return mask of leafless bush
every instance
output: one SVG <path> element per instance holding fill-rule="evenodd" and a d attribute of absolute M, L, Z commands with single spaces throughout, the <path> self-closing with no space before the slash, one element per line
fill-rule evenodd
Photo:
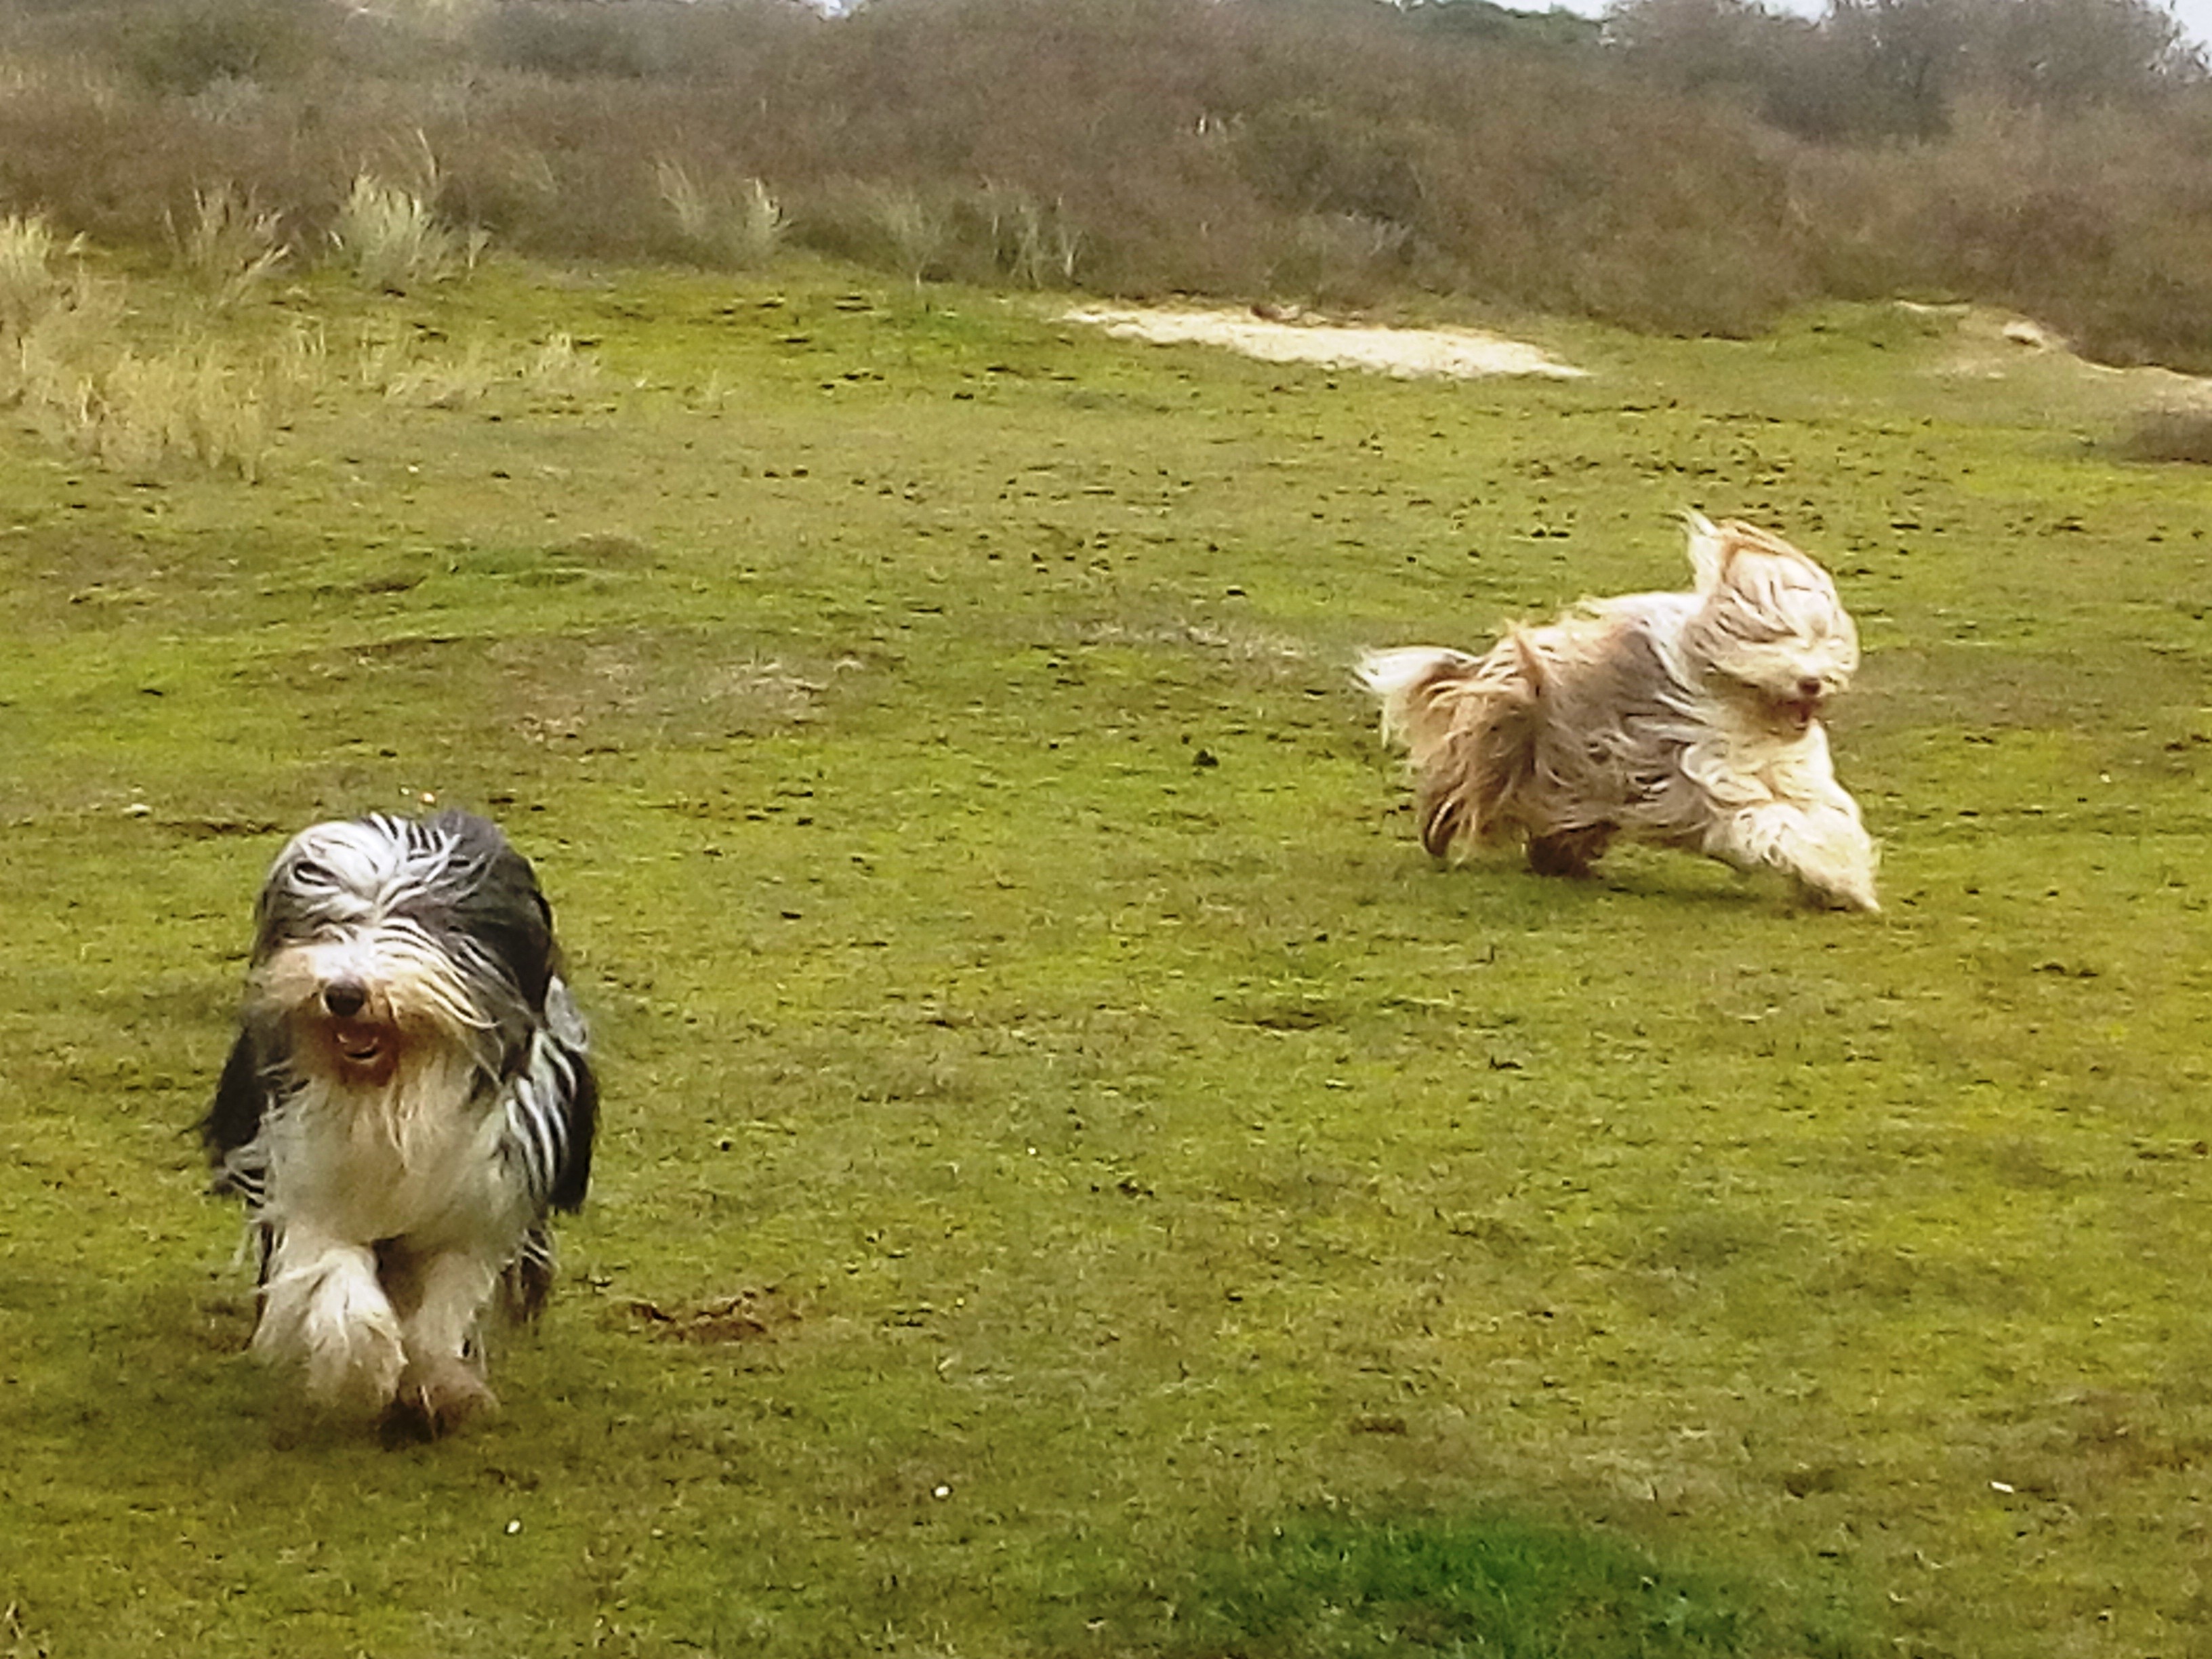
<path fill-rule="evenodd" d="M 939 268 L 951 239 L 951 228 L 945 212 L 912 186 L 891 185 L 877 187 L 870 192 L 870 214 L 893 261 L 902 274 L 917 283 L 931 274 L 941 274 Z"/>
<path fill-rule="evenodd" d="M 1406 225 L 1355 213 L 1318 213 L 1303 216 L 1291 222 L 1279 253 L 1270 270 L 1268 287 L 1272 291 L 1328 304 L 1360 306 L 1376 303 L 1407 284 L 1407 264 L 1413 250 L 1412 232 Z"/>
<path fill-rule="evenodd" d="M 975 238 L 988 252 L 991 276 L 1030 289 L 1073 288 L 1083 237 L 1072 222 L 1062 200 L 1043 202 L 1020 186 L 987 182 L 959 205 L 959 216 L 971 222 Z"/>

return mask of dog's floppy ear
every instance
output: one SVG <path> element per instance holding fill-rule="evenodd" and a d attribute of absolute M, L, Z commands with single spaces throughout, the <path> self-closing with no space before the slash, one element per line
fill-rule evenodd
<path fill-rule="evenodd" d="M 1738 542 L 1702 514 L 1692 509 L 1681 516 L 1688 538 L 1688 552 L 1694 573 L 1694 587 L 1699 593 L 1709 592 L 1722 584 Z"/>
<path fill-rule="evenodd" d="M 259 1136 L 270 1098 L 261 1048 L 254 1032 L 249 1029 L 240 1031 L 228 1058 L 210 1109 L 196 1127 L 215 1176 L 212 1191 L 238 1193 L 258 1201 L 258 1179 L 234 1158 Z"/>

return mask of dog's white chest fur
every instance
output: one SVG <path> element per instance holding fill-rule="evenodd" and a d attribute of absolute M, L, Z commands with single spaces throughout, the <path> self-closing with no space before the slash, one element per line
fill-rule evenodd
<path fill-rule="evenodd" d="M 507 1213 L 518 1197 L 503 1180 L 500 1144 L 504 1127 L 493 1095 L 470 1099 L 469 1078 L 457 1067 L 427 1065 L 405 1069 L 381 1088 L 349 1087 L 319 1079 L 309 1083 L 269 1126 L 273 1210 L 280 1224 L 292 1216 L 313 1216 L 317 1229 L 357 1245 L 408 1237 L 427 1243 L 505 1225 Z"/>

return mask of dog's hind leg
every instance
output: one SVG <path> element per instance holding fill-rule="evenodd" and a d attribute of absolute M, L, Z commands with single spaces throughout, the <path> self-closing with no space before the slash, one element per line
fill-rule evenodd
<path fill-rule="evenodd" d="M 1516 823 L 1525 821 L 1523 799 L 1536 777 L 1543 670 L 1539 654 L 1526 633 L 1516 630 L 1479 662 L 1459 656 L 1423 685 L 1432 729 L 1423 742 L 1418 731 L 1412 754 L 1416 773 L 1415 816 L 1422 845 L 1431 856 L 1443 860 L 1459 842 L 1490 842 L 1509 837 Z"/>
<path fill-rule="evenodd" d="M 1614 826 L 1601 824 L 1547 834 L 1530 834 L 1525 848 L 1529 868 L 1536 874 L 1556 877 L 1581 877 L 1589 874 L 1591 866 L 1605 853 L 1614 834 Z"/>

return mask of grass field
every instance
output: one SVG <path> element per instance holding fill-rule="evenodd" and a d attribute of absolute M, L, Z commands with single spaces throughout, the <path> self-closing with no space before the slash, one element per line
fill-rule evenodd
<path fill-rule="evenodd" d="M 1748 344 L 1529 328 L 1586 380 L 1407 383 L 1107 341 L 1027 302 L 791 269 L 748 281 L 535 271 L 500 264 L 406 301 L 311 283 L 204 324 L 243 340 L 310 325 L 330 372 L 270 432 L 253 481 L 178 463 L 94 466 L 27 429 L 0 436 L 0 1654 L 87 1655 L 1650 1655 L 2160 1656 L 2206 1652 L 2212 1407 L 2205 1123 L 2212 472 L 2121 463 L 2110 440 L 2156 386 L 1999 346 L 1954 314 L 1837 311 Z M 546 1320 L 498 1354 L 503 1418 L 449 1443 L 398 1450 L 300 1415 L 245 1357 L 251 1282 L 189 1135 L 222 1056 L 261 872 L 295 827 L 431 799 L 494 812 L 540 868 L 598 1035 L 608 1105 L 597 1182 Z M 1682 575 L 1674 512 L 1689 506 L 1768 522 L 1826 558 L 1861 622 L 1867 665 L 1832 735 L 1886 853 L 1881 918 L 1809 914 L 1715 866 L 1628 850 L 1584 884 L 1540 883 L 1504 857 L 1441 871 L 1412 845 L 1400 781 L 1347 672 L 1363 645 L 1482 641 L 1501 618 Z M 338 374 L 362 340 L 409 354 L 409 375 Z M 131 324 L 158 337 L 181 301 L 147 278 Z"/>

